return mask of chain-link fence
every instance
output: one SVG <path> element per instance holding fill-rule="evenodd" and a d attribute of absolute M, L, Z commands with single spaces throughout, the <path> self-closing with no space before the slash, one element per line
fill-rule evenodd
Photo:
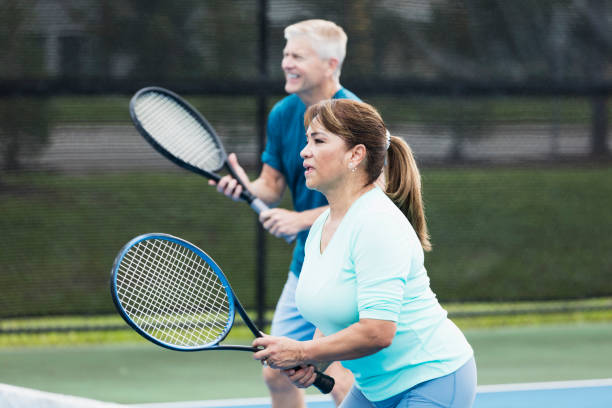
<path fill-rule="evenodd" d="M 379 109 L 392 132 L 411 143 L 422 169 L 425 196 L 434 250 L 426 259 L 433 286 L 442 301 L 553 299 L 611 296 L 612 195 L 608 97 L 611 91 L 612 8 L 606 2 L 569 0 L 495 2 L 480 0 L 448 1 L 204 1 L 156 2 L 140 0 L 104 1 L 0 1 L 0 163 L 0 247 L 0 317 L 54 314 L 98 314 L 112 312 L 107 279 L 116 252 L 133 236 L 147 232 L 165 232 L 184 237 L 204 248 L 220 263 L 248 308 L 268 309 L 274 306 L 287 272 L 292 247 L 258 231 L 256 219 L 247 207 L 232 203 L 209 188 L 204 179 L 176 168 L 143 141 L 131 124 L 127 107 L 130 96 L 142 86 L 160 85 L 181 93 L 202 111 L 253 176 L 257 174 L 267 112 L 283 95 L 280 58 L 284 44 L 282 28 L 304 18 L 329 18 L 344 27 L 349 37 L 347 58 L 342 71 L 342 84 Z"/>

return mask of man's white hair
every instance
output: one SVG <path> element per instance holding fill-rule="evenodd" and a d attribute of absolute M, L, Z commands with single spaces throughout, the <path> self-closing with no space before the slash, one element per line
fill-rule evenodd
<path fill-rule="evenodd" d="M 285 39 L 288 40 L 301 36 L 307 37 L 310 41 L 312 46 L 321 58 L 325 59 L 334 58 L 338 60 L 338 65 L 335 74 L 338 78 L 340 76 L 341 68 L 346 55 L 347 35 L 341 27 L 330 21 L 319 19 L 311 19 L 299 22 L 286 27 L 284 31 Z"/>

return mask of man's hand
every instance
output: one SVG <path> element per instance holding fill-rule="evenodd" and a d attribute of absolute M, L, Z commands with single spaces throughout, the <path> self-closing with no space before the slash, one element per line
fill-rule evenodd
<path fill-rule="evenodd" d="M 305 228 L 303 218 L 299 212 L 292 211 L 280 208 L 269 209 L 271 210 L 262 211 L 259 216 L 259 219 L 265 229 L 275 236 L 283 238 L 290 237 L 294 237 Z"/>
<path fill-rule="evenodd" d="M 234 178 L 230 175 L 226 175 L 217 182 L 213 180 L 209 180 L 208 184 L 212 186 L 216 186 L 217 191 L 218 191 L 235 201 L 239 201 L 241 200 L 240 196 L 243 191 L 242 185 Z M 236 154 L 232 153 L 228 157 L 228 162 L 242 182 L 248 188 L 250 184 L 248 176 L 244 170 L 239 164 Z"/>

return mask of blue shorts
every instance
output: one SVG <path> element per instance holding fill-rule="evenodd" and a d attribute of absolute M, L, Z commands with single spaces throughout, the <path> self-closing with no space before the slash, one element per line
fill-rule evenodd
<path fill-rule="evenodd" d="M 291 338 L 295 340 L 303 341 L 312 339 L 315 331 L 315 326 L 303 318 L 297 308 L 295 301 L 295 293 L 298 282 L 298 278 L 294 273 L 289 272 L 288 277 L 276 307 L 271 327 L 271 335 L 276 336 L 283 336 Z"/>
<path fill-rule="evenodd" d="M 431 408 L 471 408 L 475 399 L 476 387 L 476 367 L 474 358 L 472 358 L 455 372 L 445 376 L 426 381 L 388 399 L 382 401 L 370 402 L 354 384 L 351 389 L 339 408 Z"/>

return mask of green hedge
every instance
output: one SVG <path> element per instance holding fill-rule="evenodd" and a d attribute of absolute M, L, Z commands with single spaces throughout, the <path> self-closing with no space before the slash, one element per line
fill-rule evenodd
<path fill-rule="evenodd" d="M 198 245 L 216 259 L 233 284 L 242 302 L 252 308 L 255 297 L 255 216 L 247 206 L 229 201 L 209 187 L 204 179 L 183 171 L 162 173 L 125 173 L 76 175 L 31 173 L 3 175 L 0 179 L 0 291 L 0 316 L 112 312 L 113 308 L 108 292 L 108 277 L 116 252 L 132 237 L 146 232 L 164 232 L 183 237 Z M 612 296 L 612 257 L 609 252 L 612 247 L 612 166 L 576 168 L 483 168 L 423 169 L 424 194 L 434 250 L 425 257 L 433 288 L 442 301 L 504 301 Z M 274 306 L 286 276 L 291 246 L 270 236 L 267 240 L 267 306 Z"/>

